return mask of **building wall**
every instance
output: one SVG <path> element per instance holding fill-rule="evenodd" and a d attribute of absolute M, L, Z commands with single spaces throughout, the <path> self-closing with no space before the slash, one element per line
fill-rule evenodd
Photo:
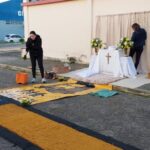
<path fill-rule="evenodd" d="M 93 0 L 94 11 L 94 15 L 106 15 L 110 14 L 127 13 L 136 12 L 149 11 L 150 9 L 150 1 L 148 0 Z"/>
<path fill-rule="evenodd" d="M 105 15 L 121 14 L 137 12 L 150 11 L 150 0 L 93 0 L 93 29 L 95 33 L 96 17 L 96 16 Z"/>
<path fill-rule="evenodd" d="M 57 58 L 61 59 L 66 58 L 66 55 L 80 57 L 81 55 L 85 55 L 88 58 L 84 61 L 88 62 L 91 53 L 90 42 L 92 36 L 94 37 L 96 21 L 96 16 L 105 15 L 128 13 L 132 12 L 136 12 L 149 11 L 150 9 L 150 0 L 125 0 L 127 1 L 121 0 L 73 0 L 71 1 L 44 5 L 40 5 L 27 7 L 24 7 L 25 29 L 25 35 L 27 39 L 30 30 L 34 30 L 42 36 L 43 41 L 44 55 L 48 57 Z"/>
<path fill-rule="evenodd" d="M 97 17 L 96 16 L 108 15 L 121 14 L 127 14 L 137 12 L 143 12 L 150 11 L 150 0 L 93 0 L 93 24 L 94 22 L 93 29 L 93 36 L 95 36 L 96 28 Z M 142 54 L 140 63 L 139 68 L 139 72 L 141 72 L 145 73 L 150 71 L 150 64 L 148 56 L 149 56 L 150 52 L 149 45 L 150 47 L 149 35 L 150 31 L 148 26 L 148 22 L 143 23 L 145 19 L 143 16 L 143 22 L 141 18 L 141 25 L 145 25 L 144 24 L 146 25 L 141 27 L 147 27 L 145 28 L 148 34 L 148 38 L 146 46 L 146 48 Z M 103 37 L 107 37 L 106 32 L 104 32 L 102 36 L 103 36 L 102 39 L 106 39 Z M 129 31 L 130 29 L 132 32 L 131 28 L 127 30 Z M 127 26 L 126 24 L 125 26 Z M 107 30 L 107 27 L 106 28 Z M 117 32 L 117 29 L 116 30 Z"/>
<path fill-rule="evenodd" d="M 50 57 L 62 59 L 66 58 L 66 55 L 72 56 L 79 57 L 82 55 L 84 55 L 88 58 L 83 61 L 88 61 L 89 57 L 91 53 L 90 43 L 91 37 L 91 23 L 92 25 L 91 18 L 91 0 L 73 0 L 75 1 L 70 1 L 66 2 L 34 6 L 28 7 L 24 7 L 25 27 L 25 31 L 26 39 L 30 30 L 34 30 L 39 34 L 42 36 L 43 41 L 44 55 L 48 57 Z"/>

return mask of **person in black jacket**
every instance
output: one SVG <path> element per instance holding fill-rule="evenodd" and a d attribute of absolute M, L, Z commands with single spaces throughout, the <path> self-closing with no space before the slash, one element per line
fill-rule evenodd
<path fill-rule="evenodd" d="M 132 25 L 132 28 L 134 31 L 132 35 L 131 41 L 132 40 L 134 42 L 133 46 L 130 51 L 130 54 L 129 54 L 132 58 L 134 55 L 135 53 L 136 55 L 136 57 L 135 66 L 137 70 L 139 64 L 141 55 L 144 49 L 145 43 L 146 45 L 147 34 L 145 30 L 146 29 L 141 28 L 139 24 L 135 23 Z"/>
<path fill-rule="evenodd" d="M 32 74 L 33 76 L 32 83 L 35 83 L 36 81 L 36 62 L 37 60 L 40 71 L 42 79 L 42 83 L 45 83 L 46 81 L 44 77 L 44 73 L 43 60 L 43 56 L 42 41 L 40 36 L 36 34 L 36 32 L 35 31 L 31 31 L 30 33 L 30 37 L 28 39 L 26 43 L 26 51 L 29 52 L 32 66 Z"/>

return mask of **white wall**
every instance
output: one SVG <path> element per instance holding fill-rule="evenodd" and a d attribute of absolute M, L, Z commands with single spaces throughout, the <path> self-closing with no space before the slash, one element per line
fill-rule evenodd
<path fill-rule="evenodd" d="M 80 57 L 80 55 L 86 55 L 88 59 L 91 53 L 90 43 L 91 37 L 91 0 L 74 0 L 76 1 L 71 1 L 59 3 L 43 5 L 34 6 L 26 7 L 24 8 L 25 18 L 25 31 L 26 37 L 27 37 L 30 30 L 34 30 L 42 36 L 44 52 L 45 56 L 63 59 L 61 58 L 66 58 L 66 55 Z"/>
<path fill-rule="evenodd" d="M 150 0 L 93 0 L 94 12 L 94 14 L 95 16 L 100 15 L 116 14 L 125 13 L 138 12 L 149 11 L 150 9 Z"/>
<path fill-rule="evenodd" d="M 91 34 L 95 32 L 96 16 L 114 14 L 118 14 L 134 12 L 150 11 L 150 0 L 74 0 L 72 1 L 43 5 L 24 7 L 25 21 L 25 34 L 27 39 L 30 30 L 34 30 L 42 36 L 43 40 L 43 44 L 44 52 L 45 56 L 50 57 L 62 59 L 62 58 L 66 58 L 66 55 L 80 57 L 80 55 L 86 55 L 88 59 L 91 53 L 90 42 L 91 38 Z M 94 33 L 93 36 L 94 38 Z"/>
<path fill-rule="evenodd" d="M 131 13 L 135 12 L 139 12 L 150 11 L 150 0 L 93 0 L 93 36 L 95 36 L 96 20 L 96 16 L 106 15 L 121 14 Z"/>
<path fill-rule="evenodd" d="M 137 12 L 143 12 L 150 11 L 150 0 L 93 0 L 93 24 L 94 22 L 93 29 L 93 36 L 95 36 L 96 25 L 97 19 L 96 21 L 96 16 L 108 15 L 121 14 L 127 14 Z M 147 47 L 147 49 L 145 49 L 142 55 L 140 64 L 141 66 L 140 71 L 145 72 L 150 71 L 149 59 L 148 57 L 150 53 L 149 48 L 149 35 L 150 31 L 148 26 L 146 25 L 149 23 L 145 23 L 145 26 L 147 26 L 146 30 L 148 34 Z M 105 34 L 102 35 L 105 37 Z"/>

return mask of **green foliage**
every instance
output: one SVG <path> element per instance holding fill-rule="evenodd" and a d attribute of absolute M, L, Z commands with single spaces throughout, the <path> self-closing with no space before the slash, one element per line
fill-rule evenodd
<path fill-rule="evenodd" d="M 25 106 L 30 106 L 32 102 L 30 99 L 26 98 L 22 98 L 22 100 L 20 102 L 22 106 L 27 107 Z"/>
<path fill-rule="evenodd" d="M 129 38 L 125 37 L 123 38 L 122 38 L 118 44 L 118 48 L 121 49 L 128 49 L 134 46 L 132 45 L 134 44 Z"/>
<path fill-rule="evenodd" d="M 101 40 L 98 38 L 94 38 L 91 42 L 91 47 L 94 48 L 102 48 L 104 44 L 103 44 L 102 40 Z"/>

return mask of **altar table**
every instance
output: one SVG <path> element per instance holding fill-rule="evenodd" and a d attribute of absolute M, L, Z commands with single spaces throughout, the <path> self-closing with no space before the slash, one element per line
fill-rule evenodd
<path fill-rule="evenodd" d="M 101 49 L 97 55 L 92 55 L 91 58 L 89 65 L 89 66 L 90 67 L 85 70 L 78 73 L 77 75 L 83 77 L 87 77 L 91 76 L 95 74 L 103 73 L 113 75 L 115 77 L 135 77 L 137 73 L 136 74 L 136 69 L 135 69 L 133 61 L 131 57 L 126 57 L 123 55 L 123 51 L 119 50 L 109 49 Z"/>

